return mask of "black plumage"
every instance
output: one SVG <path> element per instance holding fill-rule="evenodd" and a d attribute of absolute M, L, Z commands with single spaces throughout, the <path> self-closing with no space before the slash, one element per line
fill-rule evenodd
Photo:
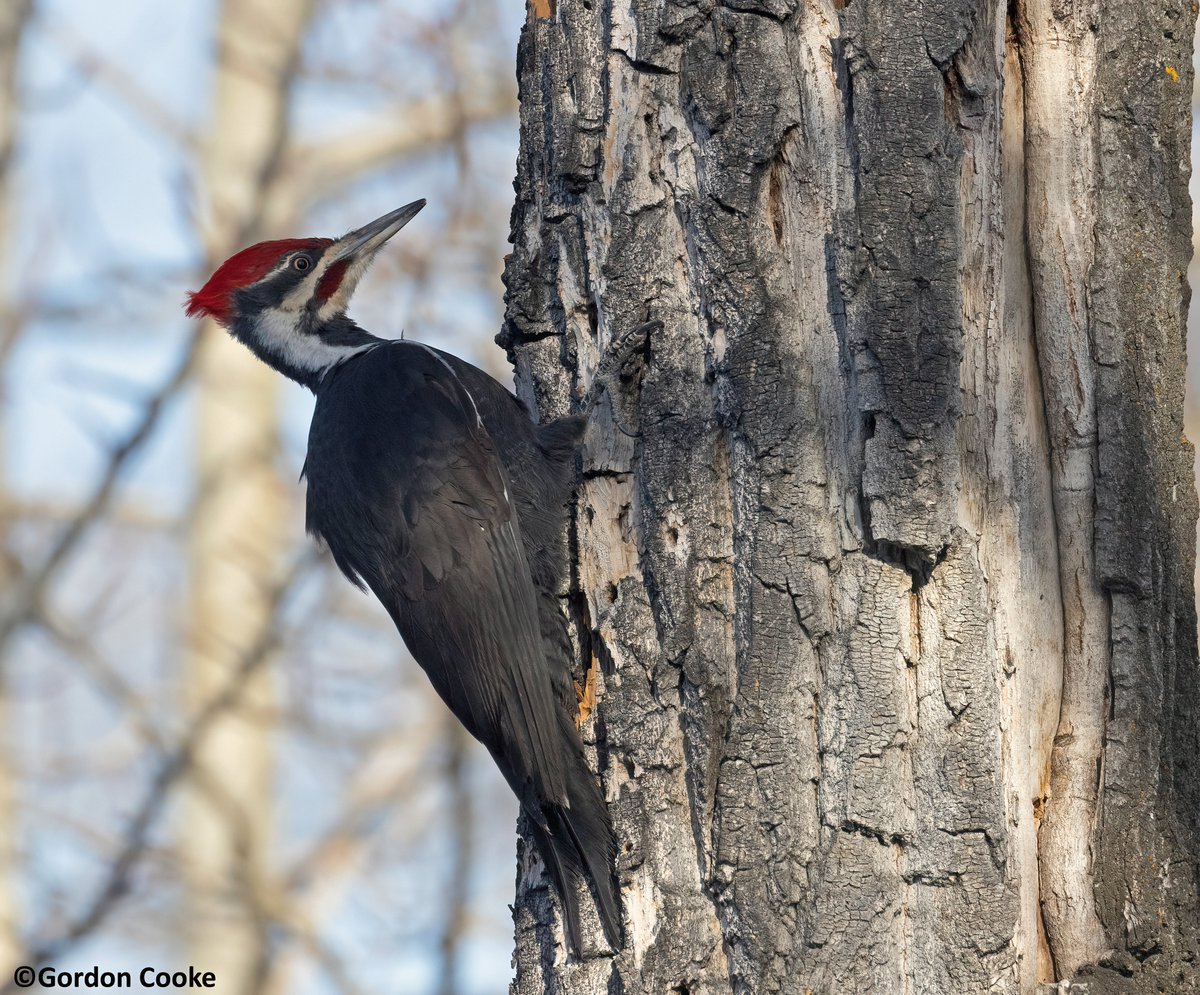
<path fill-rule="evenodd" d="M 491 378 L 468 363 L 420 344 L 381 340 L 360 328 L 344 314 L 355 287 L 378 249 L 424 207 L 418 200 L 336 240 L 315 238 L 263 242 L 234 254 L 187 303 L 189 315 L 213 317 L 265 362 L 317 394 L 304 473 L 308 480 L 307 528 L 326 543 L 342 572 L 377 595 L 439 694 L 467 729 L 486 746 L 516 795 L 562 902 L 569 945 L 580 951 L 578 885 L 590 883 L 606 938 L 615 948 L 621 944 L 621 909 L 614 875 L 615 839 L 599 784 L 586 765 L 574 719 L 575 700 L 570 675 L 571 645 L 556 596 L 564 567 L 560 541 L 583 418 L 565 418 L 537 427 L 522 404 Z"/>
<path fill-rule="evenodd" d="M 487 375 L 452 356 L 415 343 L 386 342 L 352 357 L 329 372 L 319 384 L 305 467 L 308 482 L 307 528 L 326 542 L 341 571 L 377 595 L 441 697 L 469 731 L 486 746 L 518 798 L 564 906 L 568 937 L 574 950 L 581 944 L 575 880 L 590 879 L 606 936 L 615 947 L 621 940 L 619 901 L 612 875 L 615 841 L 598 784 L 587 767 L 569 705 L 572 695 L 560 615 L 552 594 L 560 566 L 553 555 L 573 472 L 573 454 L 583 423 L 575 417 L 536 427 L 522 404 Z"/>

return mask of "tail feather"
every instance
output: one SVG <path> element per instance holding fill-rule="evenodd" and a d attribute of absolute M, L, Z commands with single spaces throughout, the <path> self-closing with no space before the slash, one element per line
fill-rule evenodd
<path fill-rule="evenodd" d="M 565 930 L 570 948 L 578 955 L 581 945 L 577 889 L 585 883 L 589 885 L 606 939 L 612 949 L 619 950 L 623 944 L 621 903 L 614 873 L 617 845 L 605 803 L 596 778 L 577 753 L 579 760 L 568 781 L 568 805 L 542 804 L 543 828 L 534 817 L 529 819 L 532 833 L 563 905 Z"/>
<path fill-rule="evenodd" d="M 560 856 L 561 847 L 555 841 L 549 832 L 538 825 L 535 819 L 530 818 L 527 824 L 562 904 L 565 932 L 569 948 L 577 955 L 581 949 L 581 930 L 578 904 L 574 883 L 577 873 L 568 874 Z"/>
<path fill-rule="evenodd" d="M 613 873 L 617 848 L 616 839 L 599 786 L 590 772 L 585 780 L 573 782 L 570 786 L 571 809 L 562 811 L 563 820 L 572 844 L 585 865 L 602 926 L 609 945 L 616 951 L 623 945 L 622 913 L 619 894 Z"/>

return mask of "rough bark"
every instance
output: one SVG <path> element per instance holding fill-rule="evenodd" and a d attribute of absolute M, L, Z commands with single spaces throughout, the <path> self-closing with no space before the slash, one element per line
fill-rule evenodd
<path fill-rule="evenodd" d="M 598 702 L 585 723 L 618 828 L 628 932 L 625 950 L 567 961 L 545 881 L 528 845 L 521 851 L 514 992 L 1034 992 L 1041 982 L 1084 978 L 1093 992 L 1192 991 L 1197 963 L 1198 672 L 1192 578 L 1196 510 L 1191 447 L 1182 434 L 1193 8 L 1183 4 L 891 0 L 556 4 L 531 1 L 519 53 L 521 137 L 504 332 L 521 392 L 545 418 L 576 405 L 609 341 L 650 316 L 665 322 L 589 430 L 569 547 L 576 569 L 564 598 Z"/>

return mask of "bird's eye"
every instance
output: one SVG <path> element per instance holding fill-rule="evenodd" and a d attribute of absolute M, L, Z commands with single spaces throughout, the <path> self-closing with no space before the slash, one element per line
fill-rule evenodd
<path fill-rule="evenodd" d="M 299 272 L 307 271 L 312 266 L 312 261 L 307 255 L 297 255 L 292 261 L 292 267 Z"/>

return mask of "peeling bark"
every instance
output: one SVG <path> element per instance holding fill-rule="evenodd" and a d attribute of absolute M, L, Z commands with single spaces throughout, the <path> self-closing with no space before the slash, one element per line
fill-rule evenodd
<path fill-rule="evenodd" d="M 531 5 L 518 56 L 522 127 L 503 343 L 516 366 L 518 389 L 544 418 L 578 405 L 609 342 L 648 317 L 664 320 L 639 370 L 611 386 L 588 434 L 569 545 L 576 568 L 563 598 L 598 699 L 585 727 L 623 845 L 619 869 L 628 916 L 626 949 L 610 957 L 595 927 L 589 957 L 567 961 L 551 896 L 531 846 L 522 846 L 514 992 L 1035 992 L 1041 982 L 1086 979 L 1092 992 L 1190 991 L 1197 955 L 1198 680 L 1192 573 L 1196 501 L 1182 419 L 1192 8 L 1038 2 L 643 2 Z"/>

